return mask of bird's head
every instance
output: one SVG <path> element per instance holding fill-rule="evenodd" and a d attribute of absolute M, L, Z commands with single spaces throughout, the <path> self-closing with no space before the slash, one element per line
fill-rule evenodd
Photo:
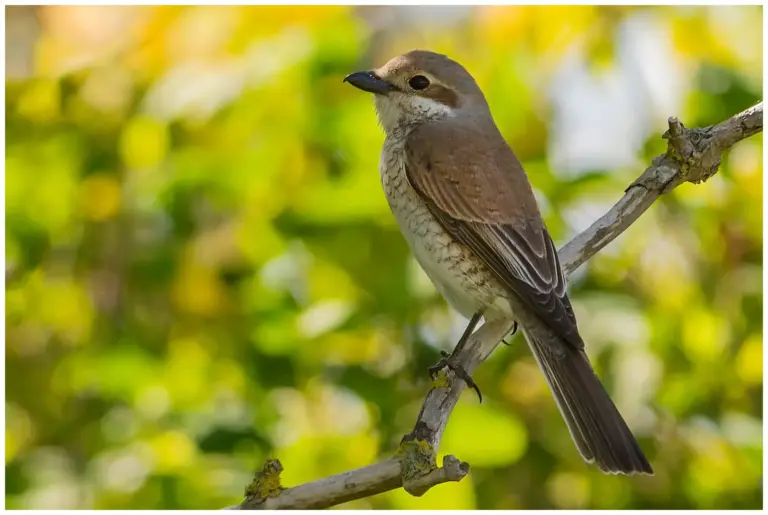
<path fill-rule="evenodd" d="M 483 94 L 473 78 L 462 65 L 443 55 L 428 51 L 415 50 L 394 58 L 381 67 L 374 70 L 352 73 L 343 80 L 360 89 L 374 94 L 376 110 L 381 123 L 387 133 L 406 126 L 411 126 L 431 120 L 452 117 L 481 108 L 487 111 L 487 104 Z"/>

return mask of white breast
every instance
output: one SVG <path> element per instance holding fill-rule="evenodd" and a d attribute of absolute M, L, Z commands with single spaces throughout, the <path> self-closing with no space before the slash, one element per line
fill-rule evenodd
<path fill-rule="evenodd" d="M 483 266 L 445 232 L 407 180 L 404 155 L 403 140 L 393 139 L 388 137 L 383 149 L 380 162 L 380 171 L 383 188 L 391 209 L 416 259 L 439 291 L 449 304 L 467 318 L 485 306 L 493 305 L 495 301 L 490 275 Z"/>

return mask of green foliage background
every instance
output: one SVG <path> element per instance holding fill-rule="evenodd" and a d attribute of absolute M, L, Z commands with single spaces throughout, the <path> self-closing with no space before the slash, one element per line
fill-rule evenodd
<path fill-rule="evenodd" d="M 560 245 L 577 232 L 572 213 L 601 214 L 664 147 L 665 116 L 677 115 L 690 127 L 715 123 L 758 102 L 762 89 L 762 7 L 525 7 L 471 8 L 446 21 L 417 8 L 291 7 L 8 7 L 6 106 L 6 500 L 8 508 L 219 508 L 239 501 L 252 473 L 268 456 L 281 459 L 287 486 L 368 464 L 391 453 L 413 422 L 428 385 L 426 368 L 457 340 L 463 321 L 452 315 L 411 258 L 381 193 L 376 162 L 383 138 L 368 96 L 340 82 L 344 74 L 379 64 L 416 46 L 441 51 L 466 64 L 486 92 L 501 129 L 522 160 L 542 199 L 546 222 Z M 738 144 L 724 159 L 721 173 L 702 186 L 684 185 L 666 197 L 571 280 L 572 297 L 593 361 L 657 470 L 652 478 L 607 477 L 582 464 L 521 336 L 496 352 L 475 374 L 487 400 L 481 405 L 468 393 L 454 412 L 441 449 L 473 464 L 467 480 L 438 487 L 417 500 L 399 490 L 345 505 L 352 508 L 758 508 L 762 499 L 762 135 Z M 595 78 L 615 69 L 620 24 L 636 15 L 656 21 L 673 46 L 669 56 L 686 85 L 682 111 L 656 115 L 633 165 L 576 175 L 561 174 L 548 159 L 553 105 L 545 90 L 560 59 L 575 47 L 584 51 Z"/>

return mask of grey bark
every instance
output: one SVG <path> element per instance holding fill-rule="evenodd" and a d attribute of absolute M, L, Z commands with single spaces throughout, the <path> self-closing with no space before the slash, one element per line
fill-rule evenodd
<path fill-rule="evenodd" d="M 469 472 L 469 465 L 449 455 L 444 458 L 442 467 L 437 467 L 434 462 L 443 432 L 465 384 L 449 370 L 430 389 L 424 401 L 413 431 L 404 437 L 399 454 L 378 463 L 287 489 L 280 487 L 251 489 L 242 503 L 228 509 L 319 509 L 370 496 L 400 487 L 418 497 L 434 486 L 449 481 L 459 481 Z M 762 131 L 763 103 L 756 105 L 716 125 L 698 129 L 687 129 L 675 118 L 669 118 L 669 130 L 662 136 L 669 141 L 667 151 L 655 158 L 642 175 L 627 188 L 624 195 L 606 214 L 560 249 L 559 254 L 565 273 L 569 275 L 628 228 L 662 195 L 685 182 L 700 183 L 717 173 L 722 153 L 739 141 Z M 512 321 L 498 321 L 485 324 L 475 332 L 459 356 L 459 360 L 470 374 L 486 359 L 512 327 Z M 279 482 L 279 470 L 271 480 Z"/>

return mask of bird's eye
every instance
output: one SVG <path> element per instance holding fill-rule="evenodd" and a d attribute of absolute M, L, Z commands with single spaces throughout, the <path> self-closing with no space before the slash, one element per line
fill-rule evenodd
<path fill-rule="evenodd" d="M 411 88 L 415 90 L 423 90 L 427 88 L 430 84 L 430 82 L 427 78 L 422 75 L 416 75 L 409 79 L 408 83 Z"/>

